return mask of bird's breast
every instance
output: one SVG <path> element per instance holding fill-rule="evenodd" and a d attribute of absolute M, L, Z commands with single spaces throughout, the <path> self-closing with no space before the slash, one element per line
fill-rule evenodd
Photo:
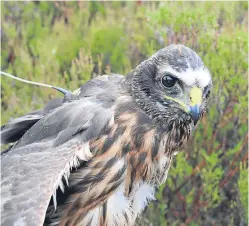
<path fill-rule="evenodd" d="M 98 162 L 104 159 L 117 158 L 124 159 L 127 165 L 125 180 L 125 192 L 128 196 L 132 191 L 134 185 L 143 181 L 150 184 L 155 184 L 162 183 L 159 181 L 164 181 L 165 173 L 170 165 L 172 153 L 166 149 L 168 137 L 163 131 L 158 129 L 150 120 L 144 117 L 147 117 L 136 112 L 124 112 L 111 120 L 108 126 L 107 133 L 91 142 L 90 143 L 91 150 L 96 156 L 94 161 Z"/>
<path fill-rule="evenodd" d="M 69 205 L 64 215 L 65 217 L 63 222 L 77 225 L 76 222 L 80 222 L 80 225 L 91 222 L 91 225 L 130 225 L 134 224 L 136 217 L 145 207 L 149 201 L 154 199 L 154 191 L 157 186 L 165 181 L 170 165 L 172 159 L 175 141 L 172 141 L 172 134 L 165 133 L 162 129 L 156 126 L 147 116 L 136 111 L 128 111 L 124 110 L 118 114 L 114 115 L 106 127 L 102 135 L 89 142 L 89 145 L 93 158 L 87 162 L 87 166 L 70 175 L 71 181 L 75 181 L 72 185 L 72 192 L 75 197 L 72 197 L 73 202 Z"/>

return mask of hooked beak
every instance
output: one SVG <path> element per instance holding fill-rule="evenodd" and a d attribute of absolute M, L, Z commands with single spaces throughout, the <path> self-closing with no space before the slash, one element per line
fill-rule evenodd
<path fill-rule="evenodd" d="M 190 90 L 190 105 L 188 110 L 189 110 L 190 115 L 191 115 L 195 125 L 196 125 L 198 121 L 200 118 L 200 108 L 202 100 L 202 90 L 200 88 L 196 87 L 195 87 Z"/>

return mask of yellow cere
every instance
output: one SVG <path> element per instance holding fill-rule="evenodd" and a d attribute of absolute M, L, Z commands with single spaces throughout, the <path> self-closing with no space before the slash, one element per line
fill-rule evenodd
<path fill-rule="evenodd" d="M 190 90 L 190 97 L 191 101 L 190 102 L 190 106 L 200 105 L 202 100 L 202 90 L 200 88 L 196 87 L 195 87 Z M 177 99 L 175 99 L 169 96 L 165 96 L 165 99 L 173 100 L 173 101 L 178 103 L 178 104 L 182 106 L 183 110 L 186 110 L 184 111 L 189 112 L 189 108 L 186 104 L 181 101 Z"/>
<path fill-rule="evenodd" d="M 190 104 L 191 106 L 200 105 L 202 101 L 202 90 L 199 88 L 197 87 L 195 87 L 191 89 L 190 92 L 190 100 L 191 104 Z"/>

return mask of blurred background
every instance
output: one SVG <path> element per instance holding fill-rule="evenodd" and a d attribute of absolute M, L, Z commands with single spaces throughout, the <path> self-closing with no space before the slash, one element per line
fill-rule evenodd
<path fill-rule="evenodd" d="M 94 76 L 113 73 L 126 74 L 158 50 L 172 43 L 181 43 L 195 50 L 201 57 L 213 76 L 213 87 L 209 105 L 209 112 L 202 120 L 192 139 L 181 153 L 174 160 L 166 182 L 157 192 L 157 200 L 150 205 L 138 221 L 136 225 L 189 225 L 193 226 L 202 225 L 246 226 L 248 221 L 248 114 L 247 110 L 248 92 L 248 2 L 146 2 L 142 1 L 126 2 L 38 2 L 2 2 L 1 26 L 1 70 L 29 80 L 50 84 L 72 90 L 76 89 Z M 6 123 L 10 119 L 42 107 L 50 99 L 62 95 L 51 89 L 32 86 L 1 76 L 1 102 L 2 124 Z"/>

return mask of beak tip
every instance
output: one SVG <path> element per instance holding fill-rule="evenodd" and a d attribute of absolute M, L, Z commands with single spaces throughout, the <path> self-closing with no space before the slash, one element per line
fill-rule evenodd
<path fill-rule="evenodd" d="M 200 118 L 200 105 L 193 105 L 195 106 L 190 106 L 189 108 L 189 112 L 192 117 L 192 118 L 193 119 L 195 126 Z"/>

